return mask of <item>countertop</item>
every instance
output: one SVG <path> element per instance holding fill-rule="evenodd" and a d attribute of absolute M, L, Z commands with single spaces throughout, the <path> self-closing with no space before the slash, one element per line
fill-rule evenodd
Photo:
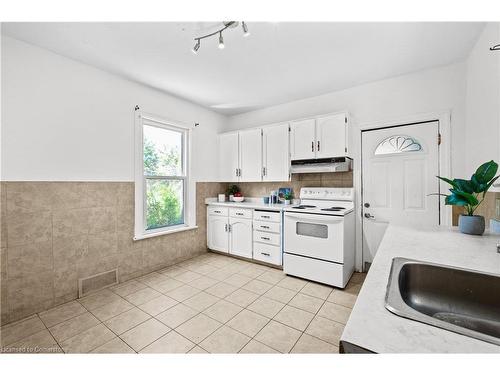
<path fill-rule="evenodd" d="M 500 353 L 500 346 L 489 343 L 415 321 L 403 318 L 393 314 L 385 308 L 385 293 L 393 257 L 402 257 L 497 274 L 500 274 L 500 254 L 496 252 L 496 245 L 500 240 L 500 236 L 486 233 L 482 236 L 474 236 L 462 234 L 458 230 L 442 227 L 406 228 L 390 225 L 387 230 L 372 264 L 341 338 L 342 340 L 377 353 Z"/>
<path fill-rule="evenodd" d="M 231 207 L 235 207 L 253 209 L 257 209 L 273 211 L 281 211 L 287 207 L 291 207 L 291 205 L 277 204 L 267 204 L 263 203 L 262 198 L 245 198 L 245 201 L 241 202 L 228 202 L 230 201 L 222 202 L 218 202 L 216 198 L 207 198 L 204 202 L 208 205 L 224 206 Z"/>

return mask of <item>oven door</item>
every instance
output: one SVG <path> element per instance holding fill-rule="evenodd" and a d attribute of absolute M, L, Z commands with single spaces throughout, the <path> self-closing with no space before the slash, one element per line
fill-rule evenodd
<path fill-rule="evenodd" d="M 284 240 L 284 250 L 286 253 L 304 256 L 339 263 L 343 263 L 343 226 L 344 221 L 343 217 L 326 215 L 308 214 L 290 212 L 286 212 L 285 217 Z"/>

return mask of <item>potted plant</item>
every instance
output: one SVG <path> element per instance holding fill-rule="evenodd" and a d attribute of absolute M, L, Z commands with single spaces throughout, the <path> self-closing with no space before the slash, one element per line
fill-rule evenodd
<path fill-rule="evenodd" d="M 452 205 L 464 207 L 464 214 L 459 215 L 459 229 L 462 233 L 478 235 L 483 235 L 485 228 L 485 221 L 483 216 L 477 215 L 473 215 L 475 211 L 483 201 L 488 190 L 500 176 L 495 176 L 498 170 L 498 164 L 492 160 L 481 165 L 472 176 L 470 180 L 460 179 L 449 179 L 444 177 L 436 176 L 441 180 L 446 182 L 453 187 L 448 190 L 452 193 L 448 195 L 442 194 L 438 194 L 445 196 L 445 205 Z"/>
<path fill-rule="evenodd" d="M 293 194 L 290 192 L 288 192 L 284 194 L 284 203 L 287 205 L 291 204 L 291 200 L 293 199 Z"/>
<path fill-rule="evenodd" d="M 240 193 L 240 189 L 237 185 L 233 184 L 234 185 L 229 185 L 227 189 L 227 194 L 229 197 L 229 201 L 234 201 L 234 197 L 235 193 Z"/>

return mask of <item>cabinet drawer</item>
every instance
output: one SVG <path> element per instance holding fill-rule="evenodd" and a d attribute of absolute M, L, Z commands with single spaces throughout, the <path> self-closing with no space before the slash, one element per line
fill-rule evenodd
<path fill-rule="evenodd" d="M 207 211 L 209 215 L 228 216 L 228 209 L 227 207 L 213 206 L 209 206 Z"/>
<path fill-rule="evenodd" d="M 270 222 L 260 221 L 254 220 L 253 225 L 254 230 L 266 232 L 280 233 L 280 223 Z"/>
<path fill-rule="evenodd" d="M 276 212 L 262 211 L 255 210 L 254 213 L 254 219 L 260 221 L 268 221 L 280 223 L 280 217 L 281 216 L 280 212 Z"/>
<path fill-rule="evenodd" d="M 264 244 L 258 243 L 254 243 L 253 259 L 277 265 L 281 265 L 281 252 L 279 246 L 275 246 Z"/>
<path fill-rule="evenodd" d="M 241 218 L 252 219 L 253 210 L 251 209 L 231 208 L 229 210 L 229 215 L 232 217 Z"/>
<path fill-rule="evenodd" d="M 271 245 L 280 246 L 280 234 L 264 232 L 254 230 L 253 234 L 253 238 L 254 242 L 266 243 Z"/>

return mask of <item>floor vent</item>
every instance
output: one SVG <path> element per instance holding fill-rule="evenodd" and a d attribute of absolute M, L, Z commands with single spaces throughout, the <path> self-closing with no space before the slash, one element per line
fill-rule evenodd
<path fill-rule="evenodd" d="M 112 270 L 90 276 L 86 278 L 82 278 L 78 280 L 79 292 L 79 298 L 83 297 L 91 293 L 112 285 L 118 284 L 118 272 L 117 268 Z"/>

